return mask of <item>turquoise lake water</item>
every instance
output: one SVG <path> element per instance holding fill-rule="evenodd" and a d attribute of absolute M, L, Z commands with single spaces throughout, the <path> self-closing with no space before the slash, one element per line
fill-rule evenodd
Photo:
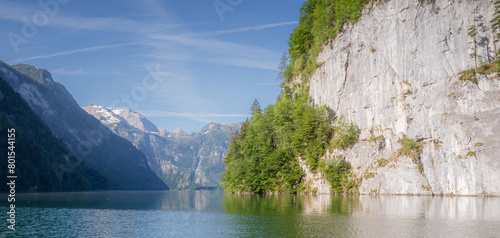
<path fill-rule="evenodd" d="M 9 211 L 6 196 L 0 203 L 4 225 L 0 229 L 0 237 L 500 237 L 500 197 L 440 197 L 418 196 L 345 196 L 323 195 L 246 195 L 226 194 L 222 191 L 119 191 L 17 194 L 16 207 L 16 231 L 8 230 L 7 213 Z"/>

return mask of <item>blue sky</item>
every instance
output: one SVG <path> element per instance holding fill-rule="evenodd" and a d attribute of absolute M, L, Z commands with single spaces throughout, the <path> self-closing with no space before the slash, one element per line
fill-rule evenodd
<path fill-rule="evenodd" d="M 63 84 L 81 106 L 92 104 L 130 108 L 143 114 L 157 125 L 171 131 L 179 125 L 186 131 L 199 130 L 209 122 L 232 123 L 244 121 L 248 114 L 253 100 L 258 99 L 262 107 L 274 103 L 280 91 L 279 85 L 276 81 L 277 69 L 282 53 L 288 49 L 287 40 L 294 27 L 298 24 L 299 11 L 304 0 L 201 0 L 185 1 L 161 0 L 140 1 L 126 0 L 120 1 L 72 0 L 10 1 L 0 0 L 0 19 L 2 26 L 0 30 L 0 59 L 9 64 L 25 63 L 49 70 L 55 80 Z"/>

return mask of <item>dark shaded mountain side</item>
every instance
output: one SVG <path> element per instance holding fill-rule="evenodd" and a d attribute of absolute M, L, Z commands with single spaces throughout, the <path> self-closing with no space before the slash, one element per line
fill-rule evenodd
<path fill-rule="evenodd" d="M 16 191 L 42 191 L 49 192 L 62 191 L 93 190 L 108 189 L 109 185 L 107 179 L 100 173 L 90 167 L 68 149 L 64 142 L 54 136 L 51 131 L 35 113 L 31 109 L 27 103 L 4 80 L 0 78 L 0 140 L 4 143 L 0 148 L 0 154 L 6 156 L 10 151 L 7 144 L 8 138 L 8 129 L 15 128 L 15 143 L 12 143 L 15 159 Z M 6 158 L 0 165 L 0 169 L 4 175 L 8 173 L 8 164 Z M 5 185 L 8 181 L 6 176 L 0 176 L 0 183 Z M 6 186 L 0 186 L 0 192 L 6 192 L 8 191 Z"/>
<path fill-rule="evenodd" d="M 56 136 L 66 143 L 70 150 L 74 152 L 91 166 L 107 177 L 111 189 L 143 190 L 160 189 L 169 189 L 166 185 L 155 175 L 148 165 L 146 157 L 129 142 L 115 135 L 97 120 L 83 111 L 74 99 L 60 83 L 53 81 L 49 72 L 43 69 L 37 69 L 31 65 L 19 64 L 11 67 L 0 61 L 0 74 L 23 98 L 37 115 L 46 123 Z"/>

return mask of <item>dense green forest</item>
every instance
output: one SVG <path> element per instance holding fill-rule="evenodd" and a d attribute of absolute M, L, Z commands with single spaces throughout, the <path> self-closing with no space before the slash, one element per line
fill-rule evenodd
<path fill-rule="evenodd" d="M 226 170 L 223 176 L 223 184 L 226 191 L 231 192 L 252 192 L 256 193 L 271 192 L 280 192 L 284 193 L 297 192 L 306 192 L 302 179 L 303 173 L 297 161 L 298 156 L 314 171 L 320 169 L 332 185 L 332 192 L 347 192 L 356 186 L 353 182 L 349 180 L 351 165 L 342 158 L 327 164 L 319 159 L 328 149 L 335 148 L 345 149 L 357 141 L 358 130 L 354 125 L 343 123 L 341 118 L 335 119 L 333 113 L 325 106 L 316 108 L 311 106 L 307 92 L 303 90 L 297 93 L 292 93 L 286 89 L 281 95 L 276 104 L 268 106 L 265 110 L 261 110 L 256 100 L 252 106 L 252 118 L 247 120 L 243 125 L 241 129 L 233 134 L 227 155 L 225 158 Z"/>
<path fill-rule="evenodd" d="M 325 106 L 321 107 L 313 107 L 308 94 L 307 79 L 318 65 L 316 58 L 322 47 L 331 40 L 339 33 L 346 22 L 353 22 L 360 18 L 362 9 L 368 0 L 308 0 L 303 5 L 300 11 L 299 24 L 290 36 L 288 58 L 285 53 L 279 68 L 280 72 L 279 78 L 283 79 L 282 92 L 275 105 L 271 105 L 262 110 L 256 100 L 251 107 L 252 117 L 245 122 L 240 130 L 234 133 L 225 160 L 226 170 L 223 176 L 223 187 L 228 192 L 251 192 L 255 193 L 278 192 L 286 193 L 303 192 L 313 192 L 308 190 L 303 180 L 303 173 L 296 159 L 301 158 L 313 172 L 320 170 L 330 183 L 332 192 L 354 192 L 357 185 L 351 173 L 351 165 L 341 157 L 330 161 L 319 160 L 327 150 L 336 148 L 345 149 L 349 147 L 357 141 L 359 131 L 356 126 L 342 121 L 342 117 L 337 118 L 331 110 Z M 301 74 L 303 80 L 293 80 Z"/>
<path fill-rule="evenodd" d="M 307 80 L 313 71 L 321 64 L 316 62 L 316 58 L 322 47 L 336 36 L 342 29 L 344 23 L 357 21 L 361 15 L 361 11 L 368 0 L 307 0 L 300 10 L 299 24 L 290 36 L 288 54 L 290 59 L 284 54 L 279 68 L 280 72 L 279 78 L 283 80 L 281 93 L 275 105 L 271 105 L 262 110 L 256 100 L 251 107 L 252 117 L 245 122 L 240 130 L 234 133 L 225 159 L 226 171 L 223 175 L 223 187 L 228 192 L 251 192 L 255 193 L 278 192 L 286 193 L 303 192 L 314 192 L 308 190 L 303 180 L 303 173 L 298 163 L 298 158 L 302 159 L 313 172 L 321 171 L 330 183 L 332 192 L 355 192 L 357 184 L 351 172 L 351 165 L 342 158 L 326 161 L 320 159 L 327 150 L 336 148 L 345 149 L 354 144 L 358 138 L 359 131 L 356 126 L 342 121 L 342 117 L 337 118 L 331 110 L 325 106 L 321 107 L 313 107 L 308 94 Z M 302 74 L 302 80 L 293 80 Z"/>

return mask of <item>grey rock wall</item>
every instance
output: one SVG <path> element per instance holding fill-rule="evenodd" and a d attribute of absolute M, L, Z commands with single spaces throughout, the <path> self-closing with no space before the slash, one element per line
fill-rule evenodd
<path fill-rule="evenodd" d="M 325 159 L 332 159 L 337 155 L 343 155 L 352 165 L 354 173 L 363 178 L 359 193 L 396 194 L 493 195 L 500 195 L 500 83 L 498 75 L 482 75 L 477 84 L 459 80 L 458 72 L 474 67 L 474 61 L 470 56 L 472 43 L 467 31 L 475 16 L 474 11 L 477 6 L 478 30 L 478 52 L 482 64 L 494 61 L 495 45 L 490 21 L 493 14 L 493 4 L 491 0 L 473 1 L 450 1 L 438 0 L 423 4 L 419 1 L 393 0 L 380 2 L 366 9 L 358 22 L 349 26 L 330 44 L 325 47 L 316 60 L 324 63 L 309 80 L 311 98 L 316 105 L 327 105 L 334 110 L 337 116 L 344 115 L 344 121 L 354 122 L 361 129 L 360 140 L 355 146 L 345 151 L 330 151 Z M 424 142 L 424 149 L 417 161 L 397 154 L 401 144 L 397 141 L 404 135 L 415 141 Z M 377 166 L 381 159 L 391 160 L 384 166 Z M 422 173 L 418 168 L 419 161 L 423 166 Z"/>

